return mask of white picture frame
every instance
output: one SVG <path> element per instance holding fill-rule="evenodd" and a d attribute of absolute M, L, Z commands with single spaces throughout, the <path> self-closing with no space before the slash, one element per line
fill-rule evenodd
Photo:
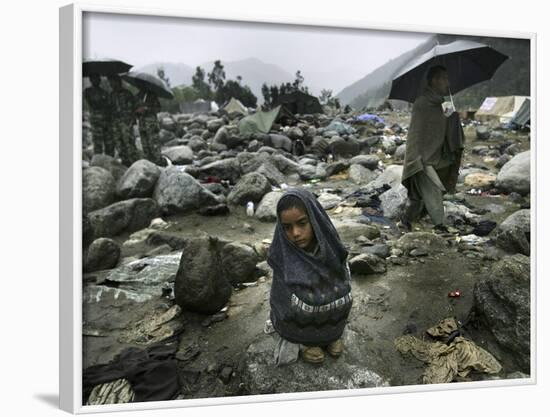
<path fill-rule="evenodd" d="M 60 84 L 60 184 L 59 214 L 60 228 L 60 282 L 59 286 L 60 306 L 59 324 L 60 328 L 59 352 L 60 368 L 60 407 L 65 411 L 78 414 L 100 412 L 192 407 L 210 405 L 248 403 L 310 399 L 449 390 L 468 388 L 499 387 L 535 384 L 537 380 L 536 323 L 536 285 L 537 229 L 532 227 L 531 240 L 531 371 L 529 378 L 514 380 L 502 380 L 446 384 L 434 386 L 424 385 L 385 387 L 332 391 L 181 400 L 157 402 L 91 406 L 82 406 L 82 226 L 81 222 L 82 204 L 82 169 L 81 165 L 82 111 L 82 15 L 89 12 L 193 18 L 215 20 L 226 20 L 272 24 L 284 24 L 401 31 L 502 37 L 528 39 L 531 43 L 531 103 L 532 108 L 531 139 L 531 189 L 536 190 L 537 107 L 536 86 L 536 33 L 466 30 L 458 28 L 418 26 L 410 25 L 383 25 L 366 22 L 359 24 L 355 21 L 311 20 L 299 19 L 289 16 L 283 19 L 256 15 L 204 14 L 182 10 L 165 10 L 91 5 L 78 3 L 62 7 L 59 12 Z M 537 195 L 532 191 L 531 224 L 537 224 Z"/>

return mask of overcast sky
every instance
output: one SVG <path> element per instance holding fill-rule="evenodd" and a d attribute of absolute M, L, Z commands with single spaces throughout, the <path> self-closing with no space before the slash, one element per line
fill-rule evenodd
<path fill-rule="evenodd" d="M 235 22 L 101 13 L 85 13 L 83 21 L 83 59 L 100 57 L 119 58 L 137 67 L 148 64 L 162 62 L 181 62 L 193 67 L 212 60 L 233 61 L 253 57 L 258 58 L 266 63 L 275 64 L 292 74 L 299 68 L 307 81 L 308 72 L 327 73 L 326 85 L 345 86 L 361 78 L 387 61 L 416 46 L 427 38 L 428 34 L 400 32 L 326 28 L 275 24 Z"/>

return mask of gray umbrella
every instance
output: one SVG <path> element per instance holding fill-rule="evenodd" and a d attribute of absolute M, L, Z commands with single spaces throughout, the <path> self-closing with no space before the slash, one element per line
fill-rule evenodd
<path fill-rule="evenodd" d="M 107 75 L 105 76 L 128 72 L 133 66 L 122 61 L 108 58 L 102 58 L 100 59 L 89 59 L 83 61 L 83 76 L 89 76 L 93 74 L 100 75 Z"/>
<path fill-rule="evenodd" d="M 406 64 L 393 79 L 390 93 L 388 98 L 414 102 L 426 84 L 426 76 L 428 71 L 432 66 L 441 65 L 447 69 L 449 80 L 450 94 L 454 94 L 473 85 L 491 78 L 499 67 L 509 57 L 484 44 L 463 39 L 443 45 L 437 45 L 427 52 L 414 58 Z"/>
<path fill-rule="evenodd" d="M 151 74 L 143 72 L 129 72 L 121 76 L 124 80 L 138 88 L 146 91 L 151 92 L 162 98 L 171 99 L 175 98 L 173 93 L 163 80 Z"/>

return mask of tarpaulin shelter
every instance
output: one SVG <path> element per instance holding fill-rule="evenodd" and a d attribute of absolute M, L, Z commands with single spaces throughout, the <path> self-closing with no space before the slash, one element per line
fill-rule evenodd
<path fill-rule="evenodd" d="M 372 122 L 370 121 L 377 123 L 384 123 L 384 120 L 380 117 L 374 114 L 365 113 L 355 117 L 355 121 L 362 122 Z"/>
<path fill-rule="evenodd" d="M 487 97 L 478 110 L 475 115 L 475 119 L 480 121 L 489 122 L 493 121 L 502 124 L 509 123 L 516 115 L 526 100 L 530 98 L 526 96 L 505 96 L 503 97 Z"/>
<path fill-rule="evenodd" d="M 323 113 L 323 110 L 318 98 L 300 91 L 293 91 L 293 92 L 281 95 L 277 99 L 276 105 L 281 105 L 289 112 L 292 114 L 306 114 Z"/>
<path fill-rule="evenodd" d="M 227 112 L 229 114 L 235 113 L 239 113 L 246 116 L 248 114 L 248 110 L 247 109 L 239 100 L 232 97 L 228 103 L 223 107 L 223 110 Z"/>
<path fill-rule="evenodd" d="M 254 114 L 245 117 L 239 121 L 238 126 L 240 134 L 268 133 L 274 123 L 284 117 L 294 117 L 290 114 L 282 106 L 278 106 L 268 111 L 258 111 Z"/>
<path fill-rule="evenodd" d="M 530 99 L 525 99 L 527 100 L 524 100 L 521 106 L 514 116 L 511 121 L 511 124 L 515 124 L 516 125 L 522 127 L 528 124 L 530 124 Z"/>

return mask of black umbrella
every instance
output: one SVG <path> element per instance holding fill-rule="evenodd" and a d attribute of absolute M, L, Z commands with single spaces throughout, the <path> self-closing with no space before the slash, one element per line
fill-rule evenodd
<path fill-rule="evenodd" d="M 168 99 L 173 99 L 174 95 L 173 93 L 163 80 L 151 74 L 143 72 L 129 72 L 122 75 L 122 78 L 129 83 L 142 90 L 148 91 L 153 93 L 160 97 Z"/>
<path fill-rule="evenodd" d="M 414 102 L 426 84 L 426 76 L 428 71 L 432 66 L 441 65 L 447 69 L 449 81 L 450 94 L 454 94 L 473 85 L 491 78 L 499 67 L 509 57 L 484 44 L 463 39 L 443 45 L 437 45 L 424 54 L 414 58 L 406 64 L 393 79 L 390 93 L 388 98 Z"/>
<path fill-rule="evenodd" d="M 93 74 L 100 75 L 106 75 L 104 76 L 119 74 L 128 72 L 133 66 L 122 61 L 108 58 L 103 58 L 99 59 L 89 59 L 83 61 L 83 76 L 89 76 Z"/>

